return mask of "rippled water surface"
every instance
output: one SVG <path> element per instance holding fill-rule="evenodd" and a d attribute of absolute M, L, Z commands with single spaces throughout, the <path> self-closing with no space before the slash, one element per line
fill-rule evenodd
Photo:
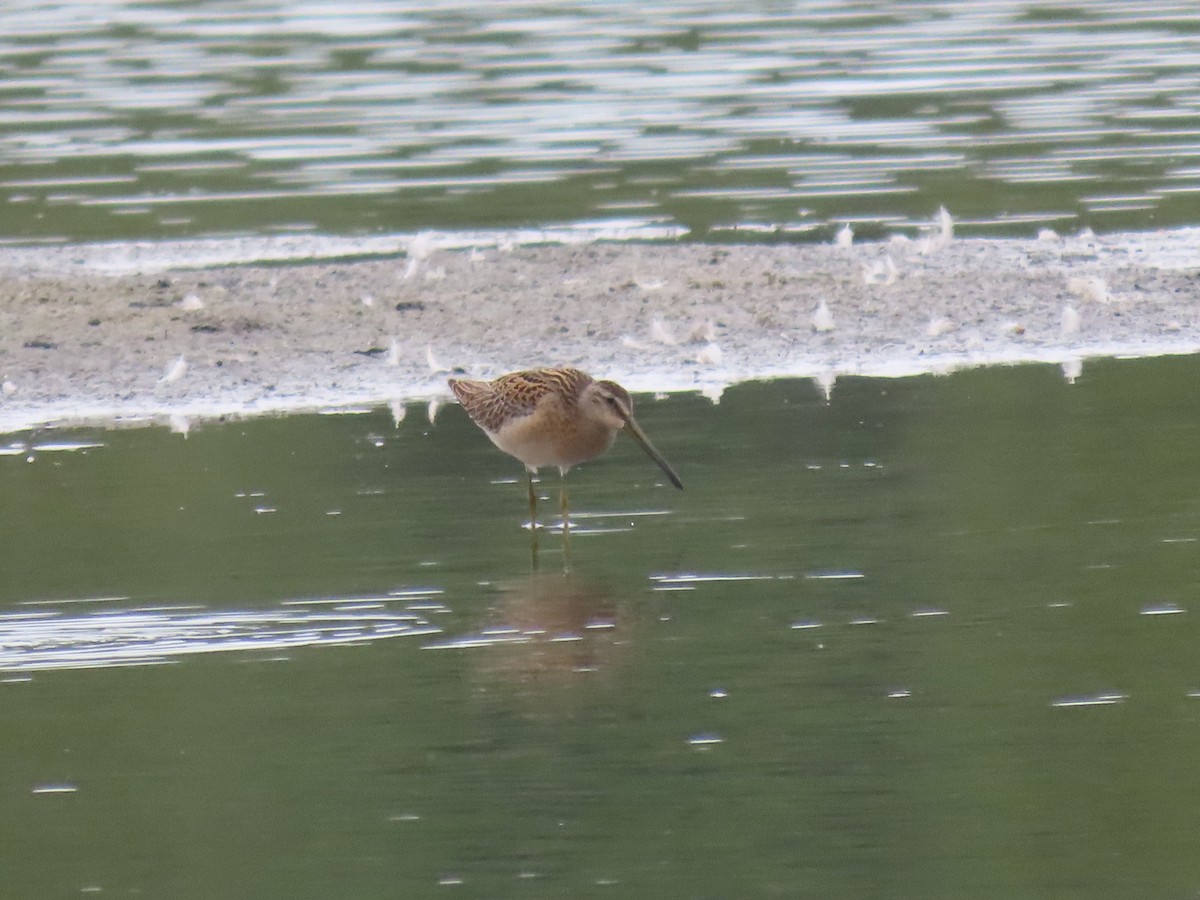
<path fill-rule="evenodd" d="M 931 0 L 885 3 L 832 0 L 792 3 L 473 3 L 71 2 L 6 3 L 0 13 L 0 239 L 76 240 L 299 231 L 362 233 L 611 220 L 676 226 L 702 238 L 776 230 L 827 238 L 844 221 L 867 235 L 902 229 L 946 205 L 969 230 L 1032 235 L 1039 227 L 1133 229 L 1194 223 L 1200 170 L 1200 10 L 1193 2 Z"/>
<path fill-rule="evenodd" d="M 564 579 L 557 534 L 543 534 L 540 574 L 530 573 L 520 473 L 452 406 L 430 425 L 415 406 L 397 427 L 387 411 L 215 424 L 180 435 L 163 428 L 8 435 L 0 448 L 0 797 L 0 871 L 11 896 L 330 897 L 440 896 L 457 887 L 474 897 L 1186 897 L 1200 889 L 1195 810 L 1199 795 L 1200 671 L 1195 650 L 1200 541 L 1195 358 L 1089 363 L 1070 385 L 1057 367 L 1037 366 L 898 380 L 840 379 L 829 403 L 810 381 L 782 381 L 731 388 L 717 406 L 700 397 L 641 398 L 640 419 L 687 485 L 675 492 L 629 441 L 572 474 L 574 574 Z"/>

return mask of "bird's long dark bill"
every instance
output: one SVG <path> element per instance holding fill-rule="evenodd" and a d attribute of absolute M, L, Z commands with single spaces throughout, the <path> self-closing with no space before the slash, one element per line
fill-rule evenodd
<path fill-rule="evenodd" d="M 623 416 L 625 422 L 631 435 L 656 464 L 661 468 L 675 487 L 682 490 L 683 486 L 679 477 L 667 461 L 652 444 L 635 420 L 630 416 Z"/>

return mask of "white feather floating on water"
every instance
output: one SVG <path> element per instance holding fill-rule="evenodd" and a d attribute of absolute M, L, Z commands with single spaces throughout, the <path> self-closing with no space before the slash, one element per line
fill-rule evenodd
<path fill-rule="evenodd" d="M 849 224 L 845 224 L 836 234 L 834 239 L 834 243 L 837 247 L 845 249 L 853 246 L 854 232 Z"/>
<path fill-rule="evenodd" d="M 828 332 L 834 330 L 835 326 L 835 321 L 826 301 L 822 299 L 818 307 L 812 315 L 812 326 L 815 331 L 820 332 Z"/>
<path fill-rule="evenodd" d="M 822 393 L 826 404 L 831 402 L 832 393 L 836 383 L 837 377 L 836 373 L 832 372 L 825 372 L 814 377 L 813 381 L 818 390 Z"/>

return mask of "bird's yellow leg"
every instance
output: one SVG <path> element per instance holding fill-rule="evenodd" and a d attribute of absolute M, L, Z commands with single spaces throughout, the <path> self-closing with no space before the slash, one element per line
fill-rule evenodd
<path fill-rule="evenodd" d="M 562 521 L 562 530 L 564 561 L 564 573 L 570 573 L 570 536 L 569 503 L 566 477 L 564 473 L 561 480 L 560 505 Z"/>
<path fill-rule="evenodd" d="M 538 502 L 535 490 L 532 471 L 527 470 L 529 509 L 529 524 L 531 535 L 531 566 L 535 572 L 538 568 L 538 528 L 536 507 Z"/>

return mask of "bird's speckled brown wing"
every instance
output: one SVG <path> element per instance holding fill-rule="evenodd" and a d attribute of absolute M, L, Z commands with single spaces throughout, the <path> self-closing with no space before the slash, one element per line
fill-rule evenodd
<path fill-rule="evenodd" d="M 497 432 L 508 420 L 531 414 L 537 407 L 540 400 L 548 394 L 554 393 L 568 401 L 574 401 L 593 379 L 582 371 L 571 368 L 542 368 L 506 374 L 490 382 L 451 379 L 449 383 L 452 390 L 472 420 L 486 432 Z"/>

